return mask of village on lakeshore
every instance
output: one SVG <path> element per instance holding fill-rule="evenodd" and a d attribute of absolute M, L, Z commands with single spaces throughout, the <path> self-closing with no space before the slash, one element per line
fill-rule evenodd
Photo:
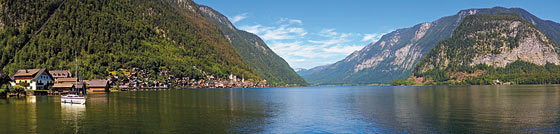
<path fill-rule="evenodd" d="M 206 77 L 202 79 L 197 79 L 186 77 L 179 78 L 169 74 L 168 71 L 158 72 L 154 74 L 138 68 L 124 69 L 120 69 L 109 72 L 109 76 L 103 79 L 82 80 L 76 76 L 69 70 L 49 70 L 45 68 L 39 69 L 21 69 L 16 72 L 10 78 L 9 84 L 7 86 L 12 92 L 5 95 L 7 96 L 44 95 L 83 94 L 109 92 L 154 89 L 165 89 L 204 88 L 259 88 L 270 87 L 265 80 L 255 81 L 251 79 L 247 80 L 243 77 L 239 78 L 231 73 L 228 78 L 219 78 L 212 75 L 207 75 L 204 71 L 198 70 Z"/>

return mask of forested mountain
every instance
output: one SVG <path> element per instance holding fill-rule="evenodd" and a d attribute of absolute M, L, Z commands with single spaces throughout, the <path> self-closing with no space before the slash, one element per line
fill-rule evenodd
<path fill-rule="evenodd" d="M 524 19 L 533 24 L 552 40 L 560 42 L 560 24 L 550 21 L 546 21 L 538 18 L 523 9 L 517 8 L 511 8 L 495 7 L 493 8 L 473 9 L 463 10 L 452 16 L 444 17 L 432 22 L 421 23 L 409 28 L 399 29 L 384 35 L 377 42 L 371 43 L 362 49 L 351 54 L 344 59 L 326 67 L 323 69 L 307 75 L 302 75 L 309 83 L 314 85 L 343 84 L 360 84 L 383 83 L 390 83 L 395 80 L 402 79 L 406 79 L 411 73 L 417 62 L 423 57 L 440 41 L 450 37 L 453 32 L 466 16 L 477 14 L 490 14 L 490 15 L 515 13 L 519 15 Z"/>
<path fill-rule="evenodd" d="M 530 22 L 525 20 L 516 14 L 486 15 L 481 14 L 468 16 L 464 19 L 459 27 L 454 31 L 453 36 L 438 43 L 417 65 L 414 70 L 413 74 L 409 80 L 415 83 L 441 84 L 443 81 L 452 84 L 490 84 L 495 80 L 523 84 L 539 84 L 560 83 L 560 60 L 559 56 L 560 50 L 559 45 L 554 41 L 550 39 Z"/>
<path fill-rule="evenodd" d="M 297 75 L 295 71 L 289 66 L 287 62 L 270 49 L 264 41 L 256 35 L 242 30 L 238 30 L 225 16 L 209 7 L 205 6 L 200 6 L 199 8 L 202 13 L 219 27 L 228 40 L 235 47 L 242 57 L 245 62 L 262 78 L 267 80 L 271 85 L 283 85 L 287 84 L 294 85 L 307 85 L 304 79 Z"/>
<path fill-rule="evenodd" d="M 75 53 L 79 59 L 80 71 L 86 79 L 97 78 L 104 78 L 110 70 L 134 67 L 142 68 L 151 72 L 155 72 L 165 69 L 177 76 L 201 78 L 202 74 L 198 69 L 219 77 L 225 77 L 231 73 L 248 78 L 260 79 L 257 73 L 246 64 L 234 47 L 222 33 L 220 28 L 203 16 L 196 3 L 190 0 L 48 0 L 0 0 L 0 65 L 1 69 L 12 74 L 18 69 L 29 68 L 68 69 L 74 70 Z"/>

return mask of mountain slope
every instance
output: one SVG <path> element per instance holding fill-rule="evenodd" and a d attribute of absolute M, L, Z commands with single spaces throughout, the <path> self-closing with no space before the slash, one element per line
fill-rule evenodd
<path fill-rule="evenodd" d="M 449 81 L 458 82 L 463 82 L 466 80 L 471 84 L 489 84 L 489 79 L 479 83 L 479 80 L 473 81 L 471 77 L 491 77 L 503 81 L 510 82 L 523 83 L 529 81 L 523 80 L 519 80 L 515 81 L 507 78 L 515 75 L 542 74 L 549 74 L 541 76 L 555 79 L 560 77 L 554 76 L 550 76 L 550 74 L 559 74 L 560 62 L 559 54 L 560 50 L 558 44 L 549 38 L 532 24 L 515 14 L 505 14 L 501 15 L 474 15 L 466 17 L 461 24 L 454 32 L 452 37 L 444 40 L 437 44 L 417 65 L 414 70 L 412 78 L 417 82 L 427 83 L 432 82 L 436 83 Z M 546 81 L 556 83 L 560 81 Z M 539 80 L 548 78 L 537 78 Z"/>
<path fill-rule="evenodd" d="M 41 0 L 37 1 L 24 0 L 20 1 L 1 1 L 0 6 L 0 50 L 2 54 L 0 61 L 3 70 L 13 73 L 18 69 L 27 68 L 73 69 L 75 50 L 81 65 L 80 71 L 85 78 L 104 78 L 110 70 L 121 68 L 139 67 L 152 72 L 157 72 L 163 69 L 168 69 L 173 75 L 199 78 L 203 75 L 198 69 L 217 76 L 224 77 L 231 73 L 248 78 L 260 79 L 257 74 L 244 63 L 240 55 L 221 33 L 220 29 L 201 14 L 196 3 L 190 0 L 162 0 L 158 1 L 146 0 L 127 1 L 123 0 L 104 1 L 90 0 Z"/>
<path fill-rule="evenodd" d="M 206 17 L 213 22 L 217 24 L 221 29 L 223 33 L 226 37 L 235 47 L 242 57 L 245 62 L 258 74 L 261 78 L 265 79 L 270 83 L 274 85 L 283 85 L 287 84 L 296 85 L 307 85 L 304 79 L 297 75 L 295 71 L 289 66 L 287 62 L 275 53 L 265 44 L 263 40 L 256 35 L 245 31 L 239 30 L 223 15 L 209 7 L 205 6 L 200 6 L 199 8 Z"/>
<path fill-rule="evenodd" d="M 298 75 L 302 76 L 306 76 L 310 74 L 312 74 L 319 71 L 323 70 L 331 65 L 332 64 L 328 64 L 326 65 L 319 66 L 309 69 L 297 69 L 300 71 L 296 71 Z"/>
<path fill-rule="evenodd" d="M 431 50 L 438 42 L 451 36 L 453 32 L 460 23 L 464 17 L 476 14 L 490 14 L 517 13 L 523 18 L 534 24 L 538 29 L 542 29 L 543 33 L 548 36 L 556 42 L 560 41 L 560 24 L 553 22 L 540 19 L 522 9 L 516 8 L 511 8 L 493 7 L 495 8 L 473 9 L 463 10 L 452 16 L 444 17 L 432 22 L 422 23 L 409 28 L 399 29 L 385 35 L 379 40 L 366 46 L 362 49 L 351 54 L 344 59 L 335 63 L 320 71 L 303 76 L 309 83 L 317 85 L 326 84 L 359 84 L 382 83 L 390 83 L 394 80 L 407 78 L 411 73 L 413 68 L 419 60 Z"/>

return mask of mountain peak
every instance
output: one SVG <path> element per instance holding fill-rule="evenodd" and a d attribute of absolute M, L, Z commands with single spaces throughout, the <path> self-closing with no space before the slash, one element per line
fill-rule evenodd
<path fill-rule="evenodd" d="M 313 84 L 337 84 L 335 83 L 354 84 L 390 83 L 394 80 L 407 78 L 411 73 L 417 62 L 423 57 L 440 41 L 448 38 L 452 36 L 454 31 L 461 23 L 465 17 L 473 15 L 484 14 L 492 15 L 505 14 L 517 14 L 525 20 L 533 24 L 547 36 L 552 40 L 557 42 L 560 41 L 560 24 L 550 21 L 545 21 L 520 8 L 491 7 L 493 8 L 477 8 L 461 10 L 454 15 L 441 18 L 430 23 L 421 23 L 411 27 L 398 29 L 382 36 L 377 42 L 371 43 L 360 50 L 349 55 L 344 59 L 339 61 L 325 69 L 311 74 L 302 75 L 307 81 Z"/>
<path fill-rule="evenodd" d="M 559 66 L 560 62 L 557 50 L 558 45 L 551 40 L 533 25 L 519 16 L 514 14 L 486 15 L 485 14 L 467 16 L 455 31 L 452 37 L 442 41 L 436 46 L 419 62 L 414 70 L 415 79 L 422 77 L 423 82 L 443 82 L 449 80 L 461 81 L 471 77 L 477 77 L 483 74 L 482 72 L 493 74 L 500 72 L 501 68 L 519 68 L 530 74 L 535 67 L 532 67 L 528 70 L 524 69 L 528 66 L 543 66 L 547 64 Z M 499 74 L 510 73 L 515 70 L 498 73 Z M 514 74 L 519 72 L 513 72 Z"/>

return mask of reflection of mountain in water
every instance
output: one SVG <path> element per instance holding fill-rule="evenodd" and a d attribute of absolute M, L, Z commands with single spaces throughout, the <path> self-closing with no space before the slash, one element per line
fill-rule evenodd
<path fill-rule="evenodd" d="M 415 133 L 517 133 L 541 133 L 549 130 L 546 129 L 558 129 L 560 114 L 558 112 L 560 104 L 560 86 L 546 86 L 477 86 L 455 87 L 412 87 L 403 88 L 397 87 L 390 91 L 368 91 L 368 93 L 358 93 L 355 102 L 358 108 L 356 112 L 364 117 L 363 120 L 379 123 L 395 131 Z"/>
<path fill-rule="evenodd" d="M 148 91 L 113 93 L 105 95 L 92 95 L 88 96 L 87 112 L 88 122 L 88 126 L 97 126 L 95 127 L 84 127 L 86 132 L 94 131 L 97 133 L 103 133 L 107 132 L 116 133 L 128 133 L 132 132 L 145 133 L 187 133 L 191 132 L 202 133 L 241 133 L 260 132 L 263 128 L 258 126 L 268 124 L 265 118 L 270 117 L 268 104 L 259 100 L 263 97 L 260 92 L 255 90 L 233 89 L 203 89 L 199 90 L 170 90 Z"/>
<path fill-rule="evenodd" d="M 0 99 L 0 134 L 17 133 L 38 133 L 38 126 L 40 119 L 40 113 L 38 109 L 41 107 L 36 104 L 37 100 L 37 96 L 29 96 L 25 97 L 19 97 L 7 99 Z"/>

